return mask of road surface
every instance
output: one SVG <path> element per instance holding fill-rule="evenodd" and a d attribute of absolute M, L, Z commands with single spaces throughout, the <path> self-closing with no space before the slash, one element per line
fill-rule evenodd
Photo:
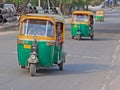
<path fill-rule="evenodd" d="M 28 71 L 28 70 L 21 69 L 19 65 L 18 65 L 16 49 L 17 43 L 16 45 L 17 37 L 17 31 L 1 33 L 0 36 L 0 86 L 0 90 L 120 90 L 120 85 L 119 87 L 120 79 L 120 9 L 118 8 L 113 11 L 109 11 L 105 16 L 105 22 L 95 22 L 95 28 L 94 26 L 95 31 L 95 35 L 94 40 L 90 40 L 90 38 L 84 38 L 83 40 L 79 41 L 71 39 L 71 35 L 69 30 L 70 28 L 70 24 L 67 24 L 65 36 L 65 41 L 64 48 L 67 53 L 66 62 L 64 67 L 64 71 L 59 71 L 57 66 L 53 68 L 47 69 L 43 69 L 39 71 L 35 77 L 31 77 Z"/>

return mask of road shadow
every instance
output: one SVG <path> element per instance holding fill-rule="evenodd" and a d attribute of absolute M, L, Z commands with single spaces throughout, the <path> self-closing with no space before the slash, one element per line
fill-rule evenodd
<path fill-rule="evenodd" d="M 91 38 L 88 37 L 84 38 L 80 39 L 82 40 L 77 40 L 73 39 L 70 37 L 65 38 L 66 40 L 70 40 L 80 42 L 84 42 L 88 41 L 92 42 L 97 41 L 108 41 L 119 40 L 119 38 L 115 38 L 111 37 L 112 38 L 108 37 L 104 37 L 100 36 L 102 37 L 94 37 L 94 39 L 92 41 Z"/>
<path fill-rule="evenodd" d="M 116 40 L 118 39 L 108 38 L 97 38 L 99 37 L 93 39 L 95 40 L 92 41 L 111 41 Z"/>
<path fill-rule="evenodd" d="M 56 75 L 64 75 L 79 74 L 87 74 L 97 72 L 103 71 L 107 71 L 114 68 L 112 67 L 111 69 L 110 66 L 109 65 L 101 64 L 95 64 L 87 63 L 85 64 L 65 64 L 64 66 L 64 70 L 63 71 L 59 71 L 58 67 L 56 67 L 49 69 L 41 69 L 37 70 L 37 75 L 35 76 L 50 76 L 53 75 L 51 76 Z"/>
<path fill-rule="evenodd" d="M 102 34 L 102 33 L 105 34 L 109 34 L 107 35 L 112 34 L 120 34 L 120 30 L 119 30 L 116 28 L 112 28 L 108 30 L 97 30 L 94 32 Z"/>

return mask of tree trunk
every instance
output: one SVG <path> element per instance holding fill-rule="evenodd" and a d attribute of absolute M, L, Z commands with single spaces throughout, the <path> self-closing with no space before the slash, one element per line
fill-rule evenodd
<path fill-rule="evenodd" d="M 63 15 L 66 15 L 65 7 L 65 3 L 62 3 L 61 6 L 61 11 Z"/>
<path fill-rule="evenodd" d="M 26 10 L 27 4 L 28 4 L 30 0 L 25 0 L 25 1 L 21 6 L 21 10 L 23 15 L 25 12 L 25 8 Z"/>
<path fill-rule="evenodd" d="M 3 0 L 0 0 L 0 4 L 2 4 Z"/>
<path fill-rule="evenodd" d="M 13 1 L 14 0 L 9 0 L 9 3 L 12 3 Z"/>

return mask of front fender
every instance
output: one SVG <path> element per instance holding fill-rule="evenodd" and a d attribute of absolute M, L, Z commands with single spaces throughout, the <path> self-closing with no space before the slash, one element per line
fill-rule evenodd
<path fill-rule="evenodd" d="M 32 60 L 34 59 L 29 58 L 28 61 L 29 64 L 34 64 L 38 63 L 38 58 L 36 56 L 36 59 Z"/>

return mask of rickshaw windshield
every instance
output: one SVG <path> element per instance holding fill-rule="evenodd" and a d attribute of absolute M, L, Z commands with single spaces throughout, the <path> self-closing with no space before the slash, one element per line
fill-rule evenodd
<path fill-rule="evenodd" d="M 22 27 L 23 33 L 21 33 L 25 35 L 25 36 L 29 35 L 42 36 L 54 36 L 54 27 L 52 22 L 47 20 L 33 19 L 27 19 L 23 21 Z"/>
<path fill-rule="evenodd" d="M 73 15 L 73 17 L 74 21 L 79 22 L 88 22 L 89 20 L 89 19 L 88 15 L 81 15 L 83 14 L 79 15 L 81 14 L 77 14 Z"/>

